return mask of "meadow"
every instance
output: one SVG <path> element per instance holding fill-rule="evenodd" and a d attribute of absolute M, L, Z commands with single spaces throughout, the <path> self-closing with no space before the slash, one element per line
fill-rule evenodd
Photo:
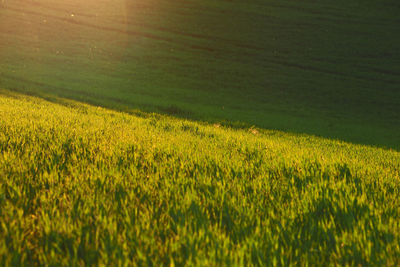
<path fill-rule="evenodd" d="M 140 110 L 163 113 L 202 121 L 217 122 L 223 121 L 241 127 L 255 126 L 298 133 L 304 133 L 400 150 L 400 65 L 399 4 L 397 0 L 350 0 L 331 1 L 257 0 L 244 1 L 204 0 L 85 0 L 3 0 L 0 4 L 0 87 L 44 97 L 63 97 L 125 111 Z"/>
<path fill-rule="evenodd" d="M 153 113 L 127 114 L 66 100 L 55 103 L 3 90 L 0 99 L 0 260 L 1 266 L 40 265 L 48 266 L 117 265 L 126 266 L 193 265 L 200 266 L 253 265 L 287 266 L 300 265 L 399 266 L 400 260 L 400 152 L 386 150 L 304 135 L 297 135 L 262 129 L 236 129 L 214 124 L 200 123 Z"/>

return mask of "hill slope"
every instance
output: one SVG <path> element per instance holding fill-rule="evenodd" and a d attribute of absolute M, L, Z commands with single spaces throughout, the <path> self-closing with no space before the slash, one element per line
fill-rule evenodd
<path fill-rule="evenodd" d="M 0 87 L 38 94 L 65 97 L 122 110 L 140 108 L 148 111 L 167 112 L 192 118 L 214 121 L 220 119 L 244 122 L 266 128 L 332 137 L 357 143 L 370 144 L 400 149 L 400 52 L 399 18 L 400 8 L 397 0 L 323 0 L 319 1 L 271 0 L 232 1 L 214 0 L 85 0 L 13 0 L 0 3 Z"/>
<path fill-rule="evenodd" d="M 136 116 L 63 100 L 57 104 L 4 91 L 0 101 L 0 265 L 39 264 L 71 265 L 86 263 L 112 265 L 131 262 L 148 265 L 173 264 L 217 265 L 222 264 L 303 264 L 349 264 L 398 265 L 400 257 L 400 153 L 302 135 L 291 135 L 275 131 L 251 130 L 237 130 L 158 115 L 142 113 Z"/>

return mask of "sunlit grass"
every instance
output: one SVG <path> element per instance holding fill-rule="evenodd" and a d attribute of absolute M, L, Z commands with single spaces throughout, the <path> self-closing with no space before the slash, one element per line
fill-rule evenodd
<path fill-rule="evenodd" d="M 160 115 L 141 113 L 135 116 L 59 99 L 57 104 L 4 91 L 0 99 L 0 265 L 114 265 L 272 265 L 382 265 L 395 266 L 400 264 L 400 200 L 399 196 L 400 153 L 303 135 L 294 135 L 252 128 L 239 130 L 211 124 L 202 124 Z"/>

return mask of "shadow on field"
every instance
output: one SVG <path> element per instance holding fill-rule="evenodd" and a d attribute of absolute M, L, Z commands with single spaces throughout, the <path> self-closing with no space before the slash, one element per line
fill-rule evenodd
<path fill-rule="evenodd" d="M 53 103 L 73 108 L 79 108 L 81 103 L 95 106 L 99 106 L 116 111 L 125 113 L 144 118 L 152 117 L 155 114 L 166 115 L 201 123 L 210 124 L 210 123 L 233 129 L 244 129 L 251 130 L 256 134 L 264 130 L 276 130 L 294 135 L 305 135 L 318 136 L 322 138 L 335 139 L 355 144 L 372 146 L 390 150 L 400 151 L 400 144 L 396 143 L 388 144 L 384 144 L 378 140 L 375 142 L 363 142 L 355 138 L 349 139 L 340 134 L 336 135 L 323 133 L 323 131 L 300 131 L 293 128 L 289 130 L 261 127 L 245 121 L 227 119 L 214 117 L 206 119 L 200 117 L 201 115 L 186 110 L 174 104 L 166 106 L 159 106 L 145 105 L 126 100 L 126 101 L 116 98 L 103 98 L 82 91 L 82 97 L 63 97 L 52 94 L 32 90 L 16 89 L 6 89 L 0 88 L 0 95 L 11 97 L 30 96 L 40 98 Z M 46 85 L 44 83 L 31 83 L 40 86 Z M 57 88 L 65 91 L 69 91 L 65 88 Z"/>
<path fill-rule="evenodd" d="M 32 1 L 4 1 L 0 6 L 0 88 L 39 97 L 62 104 L 68 103 L 72 100 L 143 116 L 153 112 L 208 123 L 216 123 L 233 128 L 247 128 L 256 127 L 292 133 L 313 135 L 386 148 L 400 150 L 400 93 L 398 86 L 400 82 L 400 46 L 398 14 L 400 7 L 394 0 L 372 1 L 359 5 L 354 1 L 344 1 L 340 5 L 332 1 L 285 1 L 261 0 L 249 1 L 175 1 L 159 0 L 71 1 L 36 0 Z"/>

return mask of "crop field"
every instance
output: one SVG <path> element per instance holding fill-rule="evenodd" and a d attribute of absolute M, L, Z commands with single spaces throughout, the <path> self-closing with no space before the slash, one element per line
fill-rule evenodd
<path fill-rule="evenodd" d="M 63 97 L 125 111 L 140 109 L 145 111 L 167 113 L 186 118 L 214 122 L 225 120 L 233 123 L 292 132 L 305 133 L 383 147 L 400 149 L 400 37 L 398 33 L 400 8 L 399 0 L 324 0 L 320 1 L 270 0 L 145 0 L 1 0 L 0 5 L 0 87 L 44 97 Z"/>
<path fill-rule="evenodd" d="M 0 0 L 0 266 L 400 266 L 400 2 L 396 0 L 279 0 Z"/>
<path fill-rule="evenodd" d="M 101 265 L 106 266 L 121 265 L 194 265 L 198 266 L 223 265 L 353 265 L 399 266 L 400 260 L 400 152 L 392 151 L 319 138 L 260 129 L 233 129 L 214 124 L 199 123 L 167 116 L 147 113 L 127 114 L 66 100 L 56 103 L 3 90 L 0 99 L 0 265 L 39 265 L 54 266 Z"/>

